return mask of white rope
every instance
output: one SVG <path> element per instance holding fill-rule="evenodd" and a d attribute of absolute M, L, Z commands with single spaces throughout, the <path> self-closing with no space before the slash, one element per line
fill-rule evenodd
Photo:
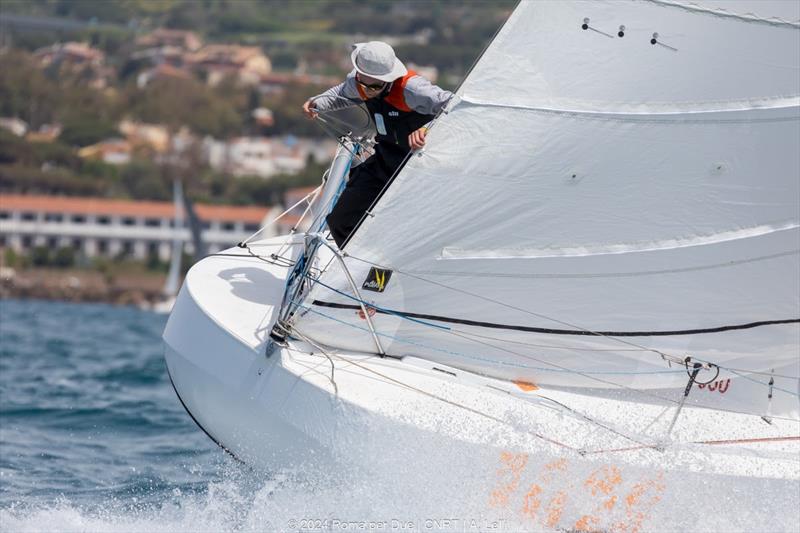
<path fill-rule="evenodd" d="M 299 336 L 301 339 L 310 344 L 323 354 L 327 358 L 330 363 L 331 367 L 331 373 L 329 379 L 334 388 L 334 392 L 337 397 L 338 395 L 338 386 L 334 378 L 335 366 L 331 355 L 325 349 L 315 342 L 300 332 L 295 329 L 297 328 L 291 328 L 291 332 Z"/>
<path fill-rule="evenodd" d="M 241 242 L 241 245 L 245 245 L 262 232 L 267 228 L 275 224 L 279 220 L 290 212 L 296 207 L 308 199 L 312 194 L 316 194 L 323 187 L 320 185 L 300 200 L 290 207 L 288 208 L 272 220 L 266 224 L 257 231 Z"/>
<path fill-rule="evenodd" d="M 589 373 L 561 366 L 553 362 L 538 358 L 532 355 L 519 352 L 476 339 L 468 337 L 458 330 L 447 329 L 442 332 L 479 344 L 551 366 L 561 371 L 565 371 L 579 376 L 623 390 L 629 391 L 642 396 L 678 405 L 680 401 L 645 390 L 635 388 L 599 377 L 593 373 Z M 759 414 L 723 408 L 716 406 L 712 407 L 704 405 L 698 402 L 693 402 L 693 406 L 748 416 L 760 416 Z M 367 331 L 367 329 L 340 320 L 320 312 L 302 303 L 296 303 L 300 306 L 316 314 L 341 323 L 352 328 Z M 386 334 L 377 332 L 377 335 L 406 343 L 415 344 L 431 349 L 435 349 L 416 342 L 408 341 Z M 772 417 L 777 419 L 798 421 L 798 419 L 789 417 Z M 633 343 L 611 337 L 607 337 L 613 340 L 637 346 Z M 660 352 L 650 348 L 638 347 L 646 351 Z M 703 361 L 692 357 L 692 361 L 703 364 Z M 679 359 L 678 364 L 685 365 L 684 359 Z M 712 365 L 725 369 L 713 363 L 705 362 L 708 366 Z M 465 355 L 454 352 L 447 352 L 456 355 Z M 428 325 L 422 322 L 423 327 Z"/>
<path fill-rule="evenodd" d="M 330 356 L 316 343 L 309 341 L 308 337 L 299 332 L 296 327 L 292 327 L 292 332 L 298 334 L 303 340 L 307 340 L 313 346 L 321 350 L 329 359 L 332 357 L 379 377 L 387 381 L 408 389 L 412 391 L 472 413 L 509 427 L 516 431 L 520 430 L 509 422 L 493 415 L 454 401 L 424 390 L 404 382 L 361 364 L 352 359 L 347 358 L 331 353 Z M 552 444 L 577 452 L 577 449 L 569 445 L 544 436 L 534 431 L 526 430 L 525 432 Z"/>
<path fill-rule="evenodd" d="M 307 206 L 298 220 L 293 226 L 283 243 L 279 249 L 276 255 L 281 255 L 289 245 L 289 243 L 296 232 L 299 226 L 306 216 L 322 190 L 329 172 L 329 169 L 323 173 L 322 182 L 317 188 L 304 198 L 304 200 L 308 198 L 309 195 L 314 194 L 313 198 L 307 202 Z"/>

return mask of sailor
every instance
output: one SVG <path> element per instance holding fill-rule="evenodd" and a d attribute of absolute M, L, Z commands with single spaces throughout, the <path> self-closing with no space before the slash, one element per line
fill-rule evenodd
<path fill-rule="evenodd" d="M 377 130 L 375 153 L 365 161 L 351 170 L 348 183 L 327 219 L 331 235 L 341 249 L 366 212 L 410 152 L 422 148 L 425 144 L 427 125 L 451 98 L 452 92 L 443 90 L 412 70 L 408 70 L 396 57 L 393 48 L 383 41 L 355 44 L 351 57 L 354 68 L 347 76 L 344 82 L 306 101 L 303 106 L 304 113 L 310 118 L 315 118 L 319 112 L 331 111 L 364 103 L 373 119 Z"/>

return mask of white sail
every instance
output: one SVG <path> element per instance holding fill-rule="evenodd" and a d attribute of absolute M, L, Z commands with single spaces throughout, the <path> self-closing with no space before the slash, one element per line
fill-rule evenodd
<path fill-rule="evenodd" d="M 800 2 L 530 2 L 523 0 L 460 88 L 456 100 L 430 131 L 424 152 L 413 155 L 346 246 L 346 263 L 364 298 L 379 309 L 371 319 L 385 351 L 392 355 L 413 355 L 500 378 L 585 387 L 673 388 L 686 382 L 686 373 L 660 357 L 690 357 L 736 369 L 781 374 L 775 380 L 796 411 L 800 342 Z M 333 261 L 305 300 L 295 327 L 322 344 L 374 353 L 375 342 L 341 266 Z M 377 275 L 383 292 L 361 289 Z"/>
<path fill-rule="evenodd" d="M 181 237 L 184 227 L 184 203 L 182 185 L 178 179 L 173 182 L 174 209 L 175 209 L 173 230 L 174 234 L 169 273 L 162 292 L 167 296 L 174 298 L 180 287 L 181 263 L 184 243 Z"/>

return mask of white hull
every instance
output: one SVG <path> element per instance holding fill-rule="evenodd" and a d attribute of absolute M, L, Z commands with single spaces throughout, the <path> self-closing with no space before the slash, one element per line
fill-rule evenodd
<path fill-rule="evenodd" d="M 281 298 L 287 269 L 266 263 L 235 249 L 226 251 L 243 257 L 214 256 L 197 263 L 186 278 L 164 333 L 167 366 L 176 391 L 188 412 L 210 437 L 244 462 L 272 471 L 288 465 L 329 466 L 334 463 L 380 473 L 387 464 L 406 465 L 420 457 L 436 457 L 436 479 L 449 476 L 491 511 L 534 527 L 654 529 L 652 521 L 679 514 L 703 501 L 761 528 L 768 519 L 794 524 L 800 499 L 800 447 L 796 439 L 704 444 L 700 441 L 738 441 L 745 438 L 774 439 L 798 435 L 798 422 L 774 419 L 772 426 L 753 416 L 685 407 L 662 451 L 652 448 L 666 432 L 675 409 L 625 398 L 610 399 L 542 388 L 525 392 L 516 385 L 410 357 L 399 359 L 327 350 L 329 358 L 312 345 L 295 339 L 266 357 L 266 342 Z M 281 240 L 257 242 L 253 251 L 262 255 Z M 758 500 L 753 492 L 772 494 L 770 501 Z"/>

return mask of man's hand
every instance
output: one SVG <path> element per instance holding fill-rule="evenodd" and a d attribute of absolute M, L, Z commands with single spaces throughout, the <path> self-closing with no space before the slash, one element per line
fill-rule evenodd
<path fill-rule="evenodd" d="M 416 150 L 421 149 L 425 144 L 425 140 L 427 129 L 427 127 L 422 127 L 417 130 L 413 132 L 409 135 L 408 142 L 412 150 Z"/>
<path fill-rule="evenodd" d="M 315 107 L 312 99 L 308 99 L 303 105 L 302 108 L 304 113 L 308 118 L 312 119 L 317 117 L 318 113 Z"/>

